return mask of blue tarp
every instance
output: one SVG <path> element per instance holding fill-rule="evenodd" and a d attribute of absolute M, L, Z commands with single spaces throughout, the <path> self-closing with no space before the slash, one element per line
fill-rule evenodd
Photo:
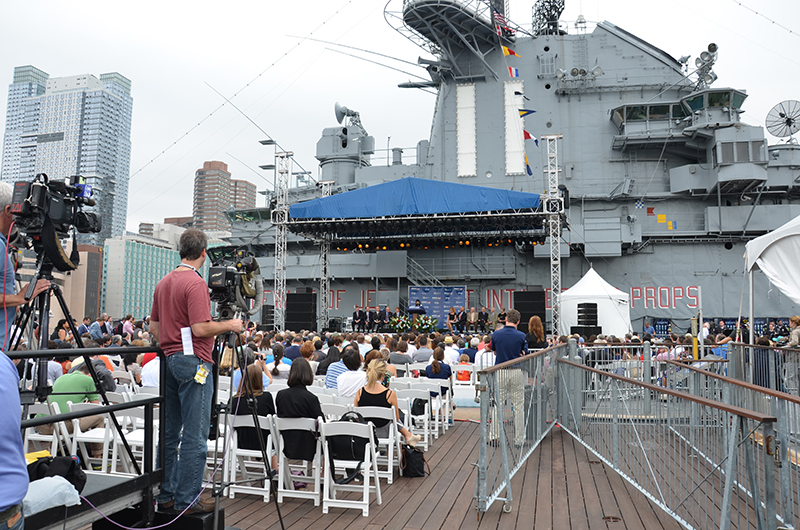
<path fill-rule="evenodd" d="M 486 211 L 496 211 L 539 208 L 540 202 L 540 194 L 513 191 L 409 177 L 311 201 L 290 205 L 290 219 L 313 219 L 369 218 L 387 216 L 416 215 Z"/>

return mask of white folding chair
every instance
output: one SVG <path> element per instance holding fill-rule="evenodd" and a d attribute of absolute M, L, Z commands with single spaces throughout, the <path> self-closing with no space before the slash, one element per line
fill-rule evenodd
<path fill-rule="evenodd" d="M 438 440 L 439 434 L 439 429 L 441 425 L 442 434 L 446 433 L 449 416 L 445 404 L 446 398 L 443 398 L 441 390 L 442 384 L 447 384 L 446 380 L 433 380 L 437 382 L 425 380 L 413 384 L 411 389 L 420 389 L 427 390 L 436 396 L 431 396 L 429 401 L 434 422 L 434 435 Z"/>
<path fill-rule="evenodd" d="M 158 387 L 142 386 L 143 387 L 138 387 L 137 393 L 144 394 L 159 395 L 160 393 L 160 388 Z"/>
<path fill-rule="evenodd" d="M 75 404 L 68 402 L 70 412 L 86 411 L 90 411 L 96 414 L 103 414 L 104 418 L 104 426 L 90 429 L 85 432 L 80 431 L 79 419 L 72 419 L 73 428 L 71 453 L 77 455 L 78 453 L 78 447 L 82 450 L 84 458 L 84 467 L 88 470 L 92 469 L 91 463 L 100 463 L 102 472 L 105 473 L 109 472 L 108 461 L 110 444 L 113 440 L 114 436 L 109 427 L 109 421 L 103 405 L 91 403 L 81 403 Z M 102 444 L 102 458 L 93 458 L 91 453 L 86 444 Z"/>
<path fill-rule="evenodd" d="M 474 364 L 464 365 L 459 364 L 452 367 L 453 371 L 453 385 L 460 386 L 471 386 L 474 381 Z M 458 372 L 468 372 L 469 376 L 469 379 L 463 381 L 458 379 Z"/>
<path fill-rule="evenodd" d="M 353 405 L 354 403 L 355 398 L 353 397 L 333 396 L 334 398 L 334 403 L 345 405 Z"/>
<path fill-rule="evenodd" d="M 398 400 L 403 399 L 407 399 L 409 403 L 407 413 L 407 427 L 413 434 L 421 430 L 422 436 L 422 440 L 418 442 L 418 446 L 424 446 L 426 451 L 432 446 L 431 415 L 431 399 L 430 392 L 426 389 L 408 389 L 406 390 L 396 390 Z M 416 399 L 420 399 L 424 401 L 424 412 L 420 415 L 412 415 L 412 407 Z M 423 427 L 420 429 L 415 426 L 420 423 Z"/>
<path fill-rule="evenodd" d="M 338 395 L 338 389 L 336 388 L 329 388 L 325 387 L 325 393 L 329 395 L 336 396 Z"/>
<path fill-rule="evenodd" d="M 228 488 L 228 494 L 230 498 L 234 498 L 236 492 L 258 495 L 262 495 L 264 502 L 268 502 L 270 498 L 270 478 L 265 478 L 262 486 L 255 485 L 255 482 L 246 482 L 239 484 L 235 484 L 238 472 L 244 480 L 251 480 L 252 475 L 261 476 L 267 476 L 267 466 L 271 466 L 272 457 L 275 453 L 272 434 L 273 416 L 258 416 L 258 425 L 260 429 L 268 432 L 265 442 L 268 458 L 267 462 L 262 461 L 263 456 L 260 450 L 243 449 L 239 447 L 237 428 L 255 428 L 255 424 L 251 413 L 243 415 L 229 415 L 229 426 L 233 431 L 229 450 L 228 473 L 228 479 L 231 484 Z"/>
<path fill-rule="evenodd" d="M 327 394 L 317 394 L 317 397 L 320 403 L 334 403 L 335 401 L 335 397 Z"/>
<path fill-rule="evenodd" d="M 265 390 L 273 394 L 273 395 L 280 391 L 288 388 L 288 385 L 280 383 L 271 383 Z"/>
<path fill-rule="evenodd" d="M 327 395 L 324 389 L 324 387 L 314 386 L 316 385 L 313 385 L 306 387 L 309 392 L 318 396 L 323 395 Z"/>
<path fill-rule="evenodd" d="M 112 372 L 112 376 L 116 381 L 119 388 L 120 385 L 124 387 L 126 391 L 133 391 L 133 386 L 138 386 L 135 381 L 131 373 L 123 370 L 115 370 Z"/>
<path fill-rule="evenodd" d="M 340 419 L 344 414 L 352 410 L 352 404 L 348 405 L 341 405 L 343 404 L 321 402 L 322 411 L 328 421 L 336 421 Z"/>
<path fill-rule="evenodd" d="M 407 380 L 402 380 L 399 378 L 395 378 L 391 380 L 390 386 L 393 390 L 404 389 L 409 389 L 411 382 Z"/>
<path fill-rule="evenodd" d="M 305 461 L 300 465 L 290 465 L 289 460 L 285 455 L 283 433 L 287 431 L 307 431 L 317 436 L 318 432 L 317 424 L 323 424 L 322 418 L 315 419 L 305 418 L 282 418 L 275 416 L 273 422 L 273 436 L 276 445 L 279 462 L 277 495 L 279 502 L 283 502 L 283 497 L 289 497 L 307 499 L 314 499 L 314 506 L 319 506 L 321 495 L 322 446 L 321 439 L 317 438 L 316 450 L 313 460 L 309 462 L 311 464 L 310 468 Z M 294 490 L 294 481 L 314 482 L 314 491 Z M 292 469 L 306 472 L 303 477 L 291 474 Z"/>
<path fill-rule="evenodd" d="M 35 427 L 29 427 L 25 429 L 23 444 L 24 453 L 44 450 L 48 450 L 52 456 L 57 456 L 58 452 L 64 452 L 60 442 L 64 438 L 61 429 L 61 422 L 53 424 L 53 433 L 48 435 L 38 433 Z M 42 414 L 48 416 L 58 413 L 58 405 L 55 403 L 36 403 L 28 406 L 28 415 L 35 415 Z"/>
<path fill-rule="evenodd" d="M 373 426 L 370 421 L 367 425 L 350 422 L 332 422 L 321 425 L 321 437 L 324 454 L 323 458 L 325 467 L 322 506 L 323 514 L 327 514 L 331 507 L 352 508 L 362 509 L 362 516 L 368 517 L 369 511 L 370 493 L 375 492 L 378 505 L 382 504 L 375 445 L 373 441 Z M 352 460 L 346 460 L 334 459 L 330 451 L 329 441 L 332 436 L 350 436 L 367 440 L 363 462 Z M 335 484 L 335 473 L 340 469 L 346 474 L 346 469 L 352 469 L 357 467 L 363 463 L 363 479 L 362 484 Z M 361 500 L 337 499 L 337 492 L 359 492 L 363 494 Z"/>
<path fill-rule="evenodd" d="M 422 363 L 413 363 L 408 365 L 408 373 L 410 373 L 414 370 L 416 370 L 420 373 L 420 377 L 427 377 L 426 368 L 429 363 L 426 362 Z M 410 378 L 418 382 L 419 378 Z"/>
<path fill-rule="evenodd" d="M 400 471 L 400 475 L 402 475 L 400 464 L 401 447 L 400 438 L 397 428 L 397 416 L 396 409 L 392 406 L 391 408 L 368 406 L 354 407 L 354 411 L 359 413 L 369 422 L 376 423 L 376 420 L 384 420 L 390 422 L 386 425 L 376 429 L 378 440 L 378 454 L 376 460 L 378 467 L 378 475 L 387 479 L 387 484 L 392 484 L 395 466 Z M 386 449 L 386 457 L 382 456 L 379 451 L 384 448 Z"/>
<path fill-rule="evenodd" d="M 144 406 L 116 412 L 116 416 L 123 429 L 124 436 L 130 447 L 135 458 L 139 460 L 140 469 L 144 470 L 145 436 L 146 432 L 144 422 L 145 415 Z M 110 472 L 117 473 L 117 461 L 120 460 L 124 473 L 132 473 L 131 464 L 123 443 L 120 437 L 115 435 L 112 440 L 112 452 Z M 155 465 L 156 450 L 157 446 L 159 424 L 158 419 L 159 411 L 156 407 L 154 411 L 154 422 L 152 427 L 153 437 L 153 465 Z"/>

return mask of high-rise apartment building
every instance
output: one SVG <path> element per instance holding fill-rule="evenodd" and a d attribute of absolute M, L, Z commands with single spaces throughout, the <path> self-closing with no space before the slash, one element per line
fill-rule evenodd
<path fill-rule="evenodd" d="M 206 161 L 202 168 L 196 171 L 194 187 L 193 208 L 193 227 L 205 231 L 228 231 L 231 226 L 226 214 L 229 209 L 246 209 L 255 207 L 256 197 L 256 186 L 248 181 L 231 179 L 227 164 L 217 161 Z"/>
<path fill-rule="evenodd" d="M 92 208 L 102 216 L 102 231 L 98 234 L 80 234 L 80 242 L 102 246 L 105 239 L 123 234 L 125 228 L 130 170 L 131 143 L 130 139 L 132 110 L 131 81 L 118 73 L 101 74 L 99 79 L 90 73 L 51 79 L 48 74 L 32 66 L 15 67 L 13 83 L 9 86 L 6 123 L 0 179 L 10 182 L 32 179 L 37 173 L 46 173 L 50 179 L 62 180 L 74 175 L 82 175 L 93 187 L 96 206 Z"/>

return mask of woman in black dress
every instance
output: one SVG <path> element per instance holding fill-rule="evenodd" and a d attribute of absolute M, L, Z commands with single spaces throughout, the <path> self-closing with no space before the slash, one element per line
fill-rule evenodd
<path fill-rule="evenodd" d="M 453 328 L 457 323 L 458 318 L 454 307 L 450 307 L 446 325 L 448 329 L 452 334 Z"/>
<path fill-rule="evenodd" d="M 236 416 L 245 416 L 253 414 L 247 402 L 247 396 L 252 395 L 255 399 L 258 416 L 275 415 L 275 408 L 271 393 L 263 391 L 263 370 L 259 364 L 250 364 L 246 370 L 246 374 L 250 389 L 246 388 L 244 377 L 239 382 L 239 386 L 234 396 L 233 407 Z M 236 427 L 238 448 L 256 451 L 260 449 L 258 438 L 259 432 L 266 448 L 266 442 L 269 430 L 258 430 L 253 427 Z M 277 456 L 272 456 L 272 468 L 277 470 Z"/>
<path fill-rule="evenodd" d="M 529 349 L 543 349 L 548 347 L 544 331 L 542 322 L 539 316 L 535 315 L 529 319 L 528 328 L 528 333 L 526 337 Z"/>
<path fill-rule="evenodd" d="M 314 374 L 307 360 L 300 356 L 292 362 L 287 382 L 289 387 L 278 392 L 276 398 L 276 405 L 279 418 L 324 418 L 319 400 L 316 395 L 308 391 L 307 387 L 314 383 Z M 312 461 L 316 453 L 317 441 L 313 433 L 306 431 L 284 431 L 283 436 L 284 441 L 283 448 L 284 456 L 290 459 L 297 460 Z"/>
<path fill-rule="evenodd" d="M 505 308 L 501 306 L 500 308 L 500 312 L 498 313 L 497 318 L 498 326 L 505 326 L 507 314 Z"/>

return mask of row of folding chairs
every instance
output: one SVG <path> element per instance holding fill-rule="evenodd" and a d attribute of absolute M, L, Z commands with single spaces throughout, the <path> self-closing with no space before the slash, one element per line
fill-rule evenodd
<path fill-rule="evenodd" d="M 83 431 L 80 430 L 80 419 L 70 420 L 72 425 L 71 433 L 65 421 L 56 422 L 53 427 L 53 433 L 48 435 L 37 432 L 33 427 L 26 428 L 23 438 L 25 452 L 48 450 L 51 455 L 64 454 L 66 450 L 72 455 L 83 454 L 82 463 L 85 469 L 91 470 L 93 464 L 99 465 L 99 471 L 106 473 L 119 473 L 120 465 L 123 473 L 132 473 L 133 467 L 124 448 L 124 444 L 109 418 L 102 404 L 68 402 L 69 412 L 86 411 L 103 416 L 103 425 Z M 141 469 L 144 465 L 145 423 L 144 407 L 137 407 L 126 410 L 118 411 L 114 414 Z M 55 415 L 61 412 L 57 403 L 37 403 L 28 407 L 28 415 Z M 133 402 L 150 396 L 146 394 L 107 392 L 106 396 L 111 404 Z M 154 413 L 153 437 L 154 443 L 158 439 L 159 411 L 156 407 Z M 101 446 L 102 456 L 96 458 L 92 456 L 91 443 Z M 155 459 L 155 445 L 152 451 Z"/>
<path fill-rule="evenodd" d="M 316 507 L 322 504 L 323 513 L 327 513 L 331 507 L 354 508 L 361 509 L 364 516 L 368 516 L 370 495 L 375 494 L 377 503 L 381 504 L 380 478 L 385 478 L 393 472 L 393 465 L 399 466 L 399 455 L 394 459 L 395 450 L 400 451 L 396 427 L 390 417 L 394 413 L 394 409 L 370 407 L 363 407 L 357 409 L 368 419 L 387 419 L 391 422 L 379 432 L 377 445 L 373 439 L 373 422 L 364 424 L 304 418 L 281 418 L 273 415 L 257 417 L 257 427 L 252 414 L 229 416 L 228 426 L 232 428 L 230 448 L 225 463 L 225 477 L 230 484 L 226 492 L 232 498 L 238 493 L 262 495 L 266 503 L 270 498 L 270 486 L 266 477 L 265 465 L 270 465 L 273 455 L 278 455 L 277 486 L 276 492 L 278 502 L 283 502 L 285 498 L 311 499 Z M 284 441 L 283 434 L 287 431 L 305 431 L 314 434 L 317 441 L 315 455 L 311 461 L 292 463 L 284 456 Z M 330 459 L 329 437 L 343 435 L 366 439 L 365 461 L 360 462 Z M 265 442 L 268 459 L 265 464 L 261 452 L 239 448 L 236 429 L 242 427 L 259 428 L 269 433 Z M 360 466 L 362 470 L 361 483 L 337 484 L 336 477 L 347 475 L 349 470 Z M 338 414 L 342 409 L 349 410 L 346 406 L 328 403 L 323 405 L 324 414 Z M 360 499 L 342 498 L 344 492 L 362 493 Z M 307 484 L 306 489 L 295 488 L 295 483 L 303 481 Z M 386 447 L 387 457 L 380 456 L 381 446 Z M 379 468 L 388 466 L 388 470 Z"/>

